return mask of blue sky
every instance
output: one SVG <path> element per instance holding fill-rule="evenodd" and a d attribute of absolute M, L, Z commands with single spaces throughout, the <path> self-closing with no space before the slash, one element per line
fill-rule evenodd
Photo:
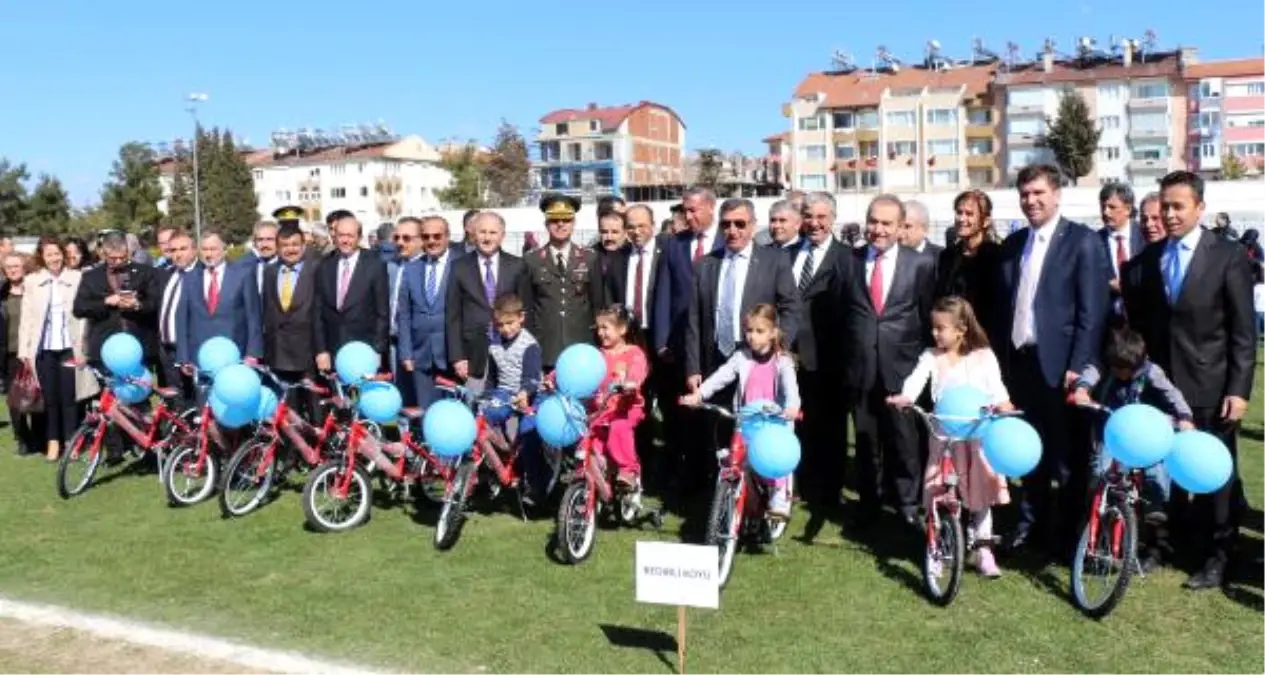
<path fill-rule="evenodd" d="M 76 204 L 94 202 L 119 145 L 128 140 L 168 140 L 188 133 L 191 123 L 182 101 L 187 92 L 206 91 L 211 97 L 200 113 L 205 124 L 227 126 L 259 145 L 275 127 L 325 127 L 383 119 L 399 133 L 418 133 L 433 142 L 449 137 L 488 139 L 502 116 L 530 132 L 550 109 L 651 99 L 674 107 L 686 121 L 688 145 L 758 152 L 761 138 L 787 127 L 779 108 L 806 72 L 828 68 L 832 49 L 847 50 L 865 64 L 879 42 L 907 61 L 920 58 L 927 39 L 938 38 L 949 56 L 968 57 L 973 35 L 1000 53 L 1014 39 L 1030 57 L 1048 34 L 1069 51 L 1078 35 L 1139 37 L 1147 27 L 1157 32 L 1161 46 L 1196 45 L 1205 60 L 1260 55 L 1265 9 L 1259 0 L 1206 0 L 1187 10 L 1174 0 L 1069 0 L 1053 3 L 1016 3 L 1011 0 L 804 3 L 766 2 L 488 2 L 273 0 L 203 2 L 0 0 L 0 155 L 63 178 Z M 1039 6 L 1059 7 L 1043 16 Z"/>

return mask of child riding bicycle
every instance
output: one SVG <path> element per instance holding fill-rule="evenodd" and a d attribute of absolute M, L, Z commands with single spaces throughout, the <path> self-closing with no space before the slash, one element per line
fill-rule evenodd
<path fill-rule="evenodd" d="M 599 344 L 607 366 L 607 374 L 600 386 L 593 406 L 599 411 L 609 405 L 616 407 L 616 411 L 602 431 L 594 437 L 594 448 L 605 454 L 617 470 L 616 482 L 630 491 L 639 492 L 641 488 L 640 478 L 641 470 L 635 442 L 635 428 L 645 418 L 645 402 L 640 390 L 648 374 L 648 361 L 642 349 L 627 340 L 632 318 L 627 309 L 621 305 L 613 305 L 598 312 L 595 320 Z"/>
<path fill-rule="evenodd" d="M 540 386 L 542 377 L 542 364 L 541 349 L 535 338 L 524 328 L 525 310 L 521 299 L 513 295 L 503 295 L 493 302 L 493 320 L 499 337 L 498 341 L 490 346 L 485 395 L 509 405 L 487 407 L 484 414 L 487 421 L 508 438 L 507 426 L 511 418 L 517 416 L 516 440 L 520 442 L 519 456 L 527 485 L 523 493 L 530 498 L 543 496 L 532 492 L 540 490 L 548 484 L 547 470 L 532 415 L 519 412 L 531 405 L 531 399 Z"/>

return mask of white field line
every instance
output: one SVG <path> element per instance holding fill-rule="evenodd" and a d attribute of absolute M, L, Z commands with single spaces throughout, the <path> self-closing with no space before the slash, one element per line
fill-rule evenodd
<path fill-rule="evenodd" d="M 369 674 L 374 671 L 352 666 L 315 660 L 295 653 L 270 650 L 232 642 L 212 637 L 168 629 L 133 621 L 82 612 L 72 609 L 15 600 L 0 596 L 0 617 L 29 624 L 77 630 L 101 638 L 169 651 L 197 658 L 205 658 L 233 664 L 252 671 L 266 671 L 280 673 L 321 673 L 332 675 Z"/>

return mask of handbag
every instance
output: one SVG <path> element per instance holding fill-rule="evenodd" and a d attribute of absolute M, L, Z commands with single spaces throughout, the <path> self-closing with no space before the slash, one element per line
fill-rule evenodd
<path fill-rule="evenodd" d="M 38 379 L 33 369 L 24 362 L 20 362 L 17 373 L 9 387 L 7 403 L 11 412 L 18 414 L 33 414 L 42 413 L 44 409 L 44 403 L 40 386 Z"/>

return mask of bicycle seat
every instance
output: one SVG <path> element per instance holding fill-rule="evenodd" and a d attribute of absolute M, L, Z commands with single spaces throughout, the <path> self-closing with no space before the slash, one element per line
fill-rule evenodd
<path fill-rule="evenodd" d="M 152 390 L 162 398 L 167 400 L 178 398 L 181 393 L 176 387 L 156 387 Z"/>
<path fill-rule="evenodd" d="M 419 407 L 408 407 L 400 409 L 400 416 L 412 420 L 420 419 L 423 415 L 423 409 Z"/>
<path fill-rule="evenodd" d="M 435 384 L 441 387 L 451 388 L 455 388 L 460 385 L 454 380 L 442 377 L 435 377 Z"/>

